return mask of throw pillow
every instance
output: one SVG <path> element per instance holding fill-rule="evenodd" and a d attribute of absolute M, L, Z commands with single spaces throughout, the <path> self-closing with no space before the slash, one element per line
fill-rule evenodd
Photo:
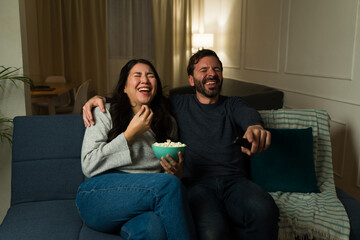
<path fill-rule="evenodd" d="M 304 129 L 268 129 L 271 133 L 271 146 L 265 151 L 251 156 L 251 177 L 254 182 L 261 186 L 266 190 L 270 192 L 280 191 L 285 192 L 300 192 L 304 193 L 309 192 L 319 192 L 315 170 L 313 152 L 313 141 L 312 128 L 308 128 Z"/>

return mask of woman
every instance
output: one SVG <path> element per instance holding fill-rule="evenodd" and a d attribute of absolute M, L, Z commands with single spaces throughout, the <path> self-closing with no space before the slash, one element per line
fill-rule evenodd
<path fill-rule="evenodd" d="M 162 142 L 168 139 L 175 139 L 177 134 L 177 127 L 175 121 L 170 115 L 166 100 L 162 94 L 162 89 L 159 77 L 153 65 L 147 60 L 130 60 L 121 70 L 119 81 L 114 91 L 110 104 L 105 105 L 108 111 L 104 114 L 97 107 L 94 111 L 95 125 L 87 128 L 84 136 L 81 160 L 83 172 L 88 178 L 79 188 L 76 201 L 80 214 L 88 226 L 96 230 L 106 232 L 120 232 L 120 235 L 127 239 L 193 239 L 195 234 L 190 213 L 180 180 L 175 175 L 181 176 L 181 165 L 183 158 L 179 152 L 179 163 L 171 167 L 164 158 L 161 164 L 152 151 L 151 144 L 155 142 Z M 162 174 L 163 169 L 162 164 L 168 174 Z M 157 230 L 151 230 L 153 226 Z"/>

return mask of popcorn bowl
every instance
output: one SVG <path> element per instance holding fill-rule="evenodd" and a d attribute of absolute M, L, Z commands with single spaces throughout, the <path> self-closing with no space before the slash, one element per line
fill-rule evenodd
<path fill-rule="evenodd" d="M 179 150 L 183 155 L 187 145 L 183 144 L 185 146 L 157 146 L 156 144 L 152 144 L 152 148 L 154 153 L 159 160 L 161 161 L 161 157 L 164 157 L 167 161 L 166 155 L 168 155 L 172 157 L 174 161 L 178 162 L 178 154 Z"/>

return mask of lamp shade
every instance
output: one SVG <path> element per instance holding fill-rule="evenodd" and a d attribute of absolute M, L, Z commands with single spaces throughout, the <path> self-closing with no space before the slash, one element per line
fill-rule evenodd
<path fill-rule="evenodd" d="M 192 47 L 195 48 L 200 48 L 198 49 L 205 48 L 209 48 L 213 47 L 213 34 L 197 33 L 192 35 Z"/>

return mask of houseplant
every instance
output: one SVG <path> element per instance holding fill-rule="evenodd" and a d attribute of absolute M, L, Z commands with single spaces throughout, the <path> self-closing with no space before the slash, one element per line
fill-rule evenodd
<path fill-rule="evenodd" d="M 5 90 L 5 86 L 4 85 L 5 81 L 10 81 L 16 86 L 17 86 L 17 82 L 20 81 L 31 86 L 35 85 L 34 84 L 32 80 L 28 77 L 18 73 L 20 68 L 14 67 L 10 67 L 0 66 L 0 86 L 1 90 L 0 91 L 4 91 Z M 12 119 L 4 117 L 2 117 L 0 112 L 0 141 L 7 140 L 11 143 L 11 134 L 9 133 L 12 127 Z"/>

